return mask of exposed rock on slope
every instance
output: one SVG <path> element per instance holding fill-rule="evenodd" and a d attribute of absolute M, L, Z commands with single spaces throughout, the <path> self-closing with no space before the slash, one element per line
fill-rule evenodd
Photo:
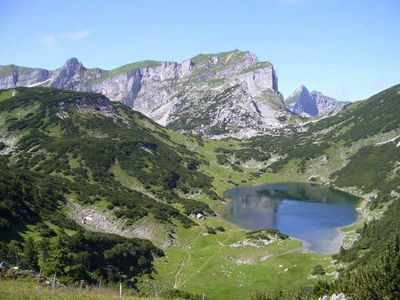
<path fill-rule="evenodd" d="M 339 101 L 324 95 L 317 91 L 312 91 L 311 94 L 305 86 L 301 85 L 301 86 L 297 88 L 291 96 L 285 100 L 286 106 L 293 112 L 300 115 L 310 117 L 317 117 L 327 115 L 335 111 L 341 110 L 349 102 Z"/>
<path fill-rule="evenodd" d="M 259 62 L 254 54 L 237 50 L 216 54 L 202 54 L 179 63 L 173 62 L 145 61 L 129 64 L 113 70 L 87 69 L 75 58 L 71 58 L 60 68 L 52 71 L 14 66 L 0 66 L 0 88 L 10 88 L 18 86 L 32 86 L 41 85 L 70 90 L 98 92 L 103 94 L 114 101 L 119 101 L 143 113 L 160 124 L 179 131 L 219 138 L 231 136 L 240 138 L 279 131 L 296 117 L 286 109 L 281 95 L 278 90 L 278 80 L 273 66 L 267 62 Z"/>

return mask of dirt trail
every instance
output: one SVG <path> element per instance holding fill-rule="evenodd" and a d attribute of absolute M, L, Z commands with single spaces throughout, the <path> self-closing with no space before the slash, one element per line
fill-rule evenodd
<path fill-rule="evenodd" d="M 180 278 L 185 267 L 190 264 L 191 258 L 191 252 L 187 249 L 189 248 L 184 248 L 186 253 L 186 257 L 183 258 L 181 263 L 174 277 L 174 282 L 173 287 L 174 289 L 178 289 L 181 284 L 180 283 Z M 193 241 L 191 245 L 191 247 L 193 247 L 203 232 L 201 230 L 199 233 Z"/>
<path fill-rule="evenodd" d="M 183 281 L 179 286 L 182 286 L 195 275 L 203 269 L 226 245 L 225 242 L 231 237 L 229 236 L 226 238 L 225 238 L 221 244 L 221 247 L 210 256 L 207 259 L 199 268 Z"/>

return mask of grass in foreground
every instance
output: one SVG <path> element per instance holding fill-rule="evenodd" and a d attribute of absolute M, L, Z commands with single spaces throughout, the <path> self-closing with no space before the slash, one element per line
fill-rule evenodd
<path fill-rule="evenodd" d="M 178 239 L 177 244 L 167 249 L 165 257 L 156 260 L 155 265 L 157 272 L 154 276 L 158 291 L 175 288 L 201 295 L 203 292 L 212 299 L 250 299 L 252 294 L 257 290 L 263 290 L 267 288 L 273 290 L 289 286 L 293 288 L 312 285 L 316 279 L 311 276 L 313 269 L 316 265 L 322 265 L 328 273 L 333 271 L 332 261 L 329 257 L 305 252 L 300 249 L 301 243 L 295 240 L 283 240 L 266 245 L 250 246 L 231 246 L 247 238 L 244 231 L 217 217 L 201 221 L 199 226 L 187 230 L 183 229 L 177 232 Z M 210 235 L 206 234 L 207 227 L 223 226 L 225 231 Z M 144 281 L 140 288 L 152 296 L 152 281 Z"/>
<path fill-rule="evenodd" d="M 118 289 L 103 288 L 83 289 L 68 287 L 57 287 L 54 291 L 47 286 L 39 285 L 34 281 L 30 279 L 20 279 L 16 280 L 0 280 L 0 299 L 5 300 L 23 300 L 27 299 L 31 300 L 42 299 L 53 300 L 51 299 L 59 300 L 66 299 L 70 300 L 79 299 L 89 300 L 96 299 L 118 299 L 135 300 L 144 299 L 133 296 L 124 295 L 120 299 Z M 151 300 L 151 298 L 147 298 L 145 299 Z"/>

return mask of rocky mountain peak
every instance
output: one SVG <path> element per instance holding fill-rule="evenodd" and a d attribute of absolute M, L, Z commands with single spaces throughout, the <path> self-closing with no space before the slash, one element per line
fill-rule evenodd
<path fill-rule="evenodd" d="M 293 96 L 298 99 L 294 102 L 293 107 L 293 112 L 294 112 L 301 115 L 306 114 L 310 116 L 317 116 L 318 114 L 318 109 L 315 102 L 311 96 L 307 88 L 303 85 L 302 85 L 296 89 L 297 93 L 296 92 Z"/>
<path fill-rule="evenodd" d="M 66 61 L 64 65 L 68 66 L 69 65 L 77 65 L 81 64 L 79 60 L 75 57 L 72 57 L 70 58 Z"/>
<path fill-rule="evenodd" d="M 303 85 L 300 85 L 300 86 L 296 88 L 292 95 L 293 96 L 299 94 L 305 94 L 309 93 L 308 89 Z"/>
<path fill-rule="evenodd" d="M 216 138 L 231 137 L 249 137 L 261 134 L 274 133 L 289 124 L 293 116 L 285 107 L 282 97 L 278 90 L 278 79 L 271 63 L 259 61 L 256 55 L 248 51 L 235 50 L 224 52 L 198 55 L 180 63 L 168 61 L 143 61 L 131 63 L 112 70 L 86 69 L 77 58 L 69 58 L 62 67 L 53 71 L 46 71 L 43 76 L 28 72 L 24 72 L 24 81 L 20 81 L 21 76 L 14 76 L 10 73 L 8 82 L 0 78 L 0 86 L 10 87 L 39 85 L 55 87 L 60 89 L 101 93 L 113 101 L 119 101 L 136 110 L 141 112 L 161 125 L 183 132 Z"/>
<path fill-rule="evenodd" d="M 318 91 L 313 90 L 311 93 L 304 85 L 300 85 L 294 92 L 294 93 L 284 101 L 289 110 L 297 114 L 308 117 L 317 117 L 327 115 L 335 111 L 342 109 L 347 102 L 339 101 L 325 95 Z"/>
<path fill-rule="evenodd" d="M 86 70 L 82 63 L 77 59 L 78 58 L 73 57 L 69 59 L 68 59 L 61 68 L 62 69 L 66 70 L 69 74 L 78 72 Z"/>
<path fill-rule="evenodd" d="M 68 59 L 62 67 L 53 71 L 48 85 L 52 87 L 69 90 L 73 90 L 77 83 L 79 84 L 80 79 L 84 76 L 86 69 L 80 61 L 77 58 L 73 57 Z"/>

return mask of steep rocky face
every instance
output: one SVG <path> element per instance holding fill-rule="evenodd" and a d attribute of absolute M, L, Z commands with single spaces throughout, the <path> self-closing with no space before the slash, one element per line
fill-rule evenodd
<path fill-rule="evenodd" d="M 318 114 L 321 115 L 327 115 L 335 111 L 341 110 L 346 104 L 350 103 L 351 102 L 343 101 L 339 101 L 330 97 L 327 96 L 317 91 L 311 91 L 310 96 L 315 100 L 318 110 Z"/>
<path fill-rule="evenodd" d="M 339 101 L 324 95 L 317 91 L 312 91 L 311 94 L 305 86 L 301 85 L 301 86 L 297 88 L 291 96 L 285 100 L 285 103 L 288 108 L 289 109 L 296 114 L 308 117 L 318 117 L 331 114 L 331 113 L 342 109 L 349 102 Z"/>
<path fill-rule="evenodd" d="M 80 88 L 82 82 L 88 79 L 85 76 L 87 69 L 75 58 L 71 58 L 59 69 L 55 70 L 51 75 L 48 86 L 57 88 L 62 89 L 72 90 Z"/>
<path fill-rule="evenodd" d="M 294 113 L 301 115 L 317 116 L 318 114 L 318 109 L 316 104 L 314 100 L 310 95 L 309 91 L 308 90 L 305 86 L 301 85 L 301 86 L 297 88 L 294 92 L 291 97 L 285 100 L 286 104 L 290 110 L 291 109 Z"/>
<path fill-rule="evenodd" d="M 37 68 L 29 68 L 21 67 L 13 65 L 6 66 L 0 66 L 0 89 L 6 89 L 21 86 L 25 86 L 29 87 L 40 84 L 45 82 L 49 77 L 50 72 L 46 70 Z"/>
<path fill-rule="evenodd" d="M 215 138 L 232 137 L 245 138 L 260 134 L 273 133 L 280 130 L 297 118 L 285 108 L 281 94 L 278 90 L 278 80 L 273 66 L 267 62 L 259 62 L 255 54 L 236 50 L 217 54 L 202 54 L 179 63 L 173 62 L 143 61 L 123 66 L 113 70 L 87 69 L 75 58 L 69 59 L 61 68 L 51 71 L 10 66 L 0 67 L 0 88 L 11 88 L 17 86 L 30 86 L 41 85 L 70 90 L 97 92 L 103 94 L 112 100 L 121 102 L 146 115 L 160 124 L 184 132 L 203 135 Z"/>

